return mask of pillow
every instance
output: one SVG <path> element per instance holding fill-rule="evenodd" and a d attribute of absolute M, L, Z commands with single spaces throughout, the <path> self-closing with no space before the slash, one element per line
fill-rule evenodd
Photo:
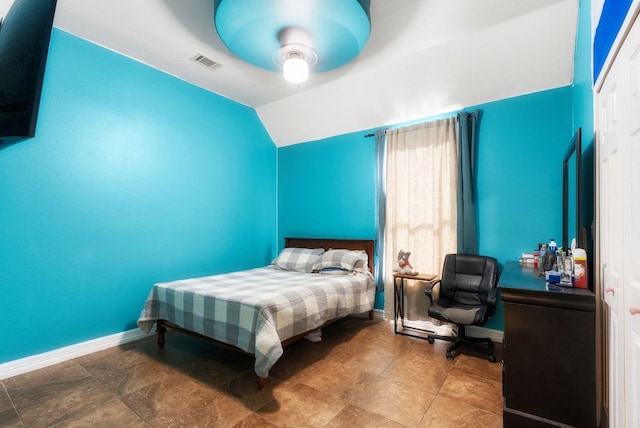
<path fill-rule="evenodd" d="M 314 265 L 313 268 L 314 271 L 319 271 L 325 268 L 341 268 L 350 271 L 358 270 L 359 271 L 364 271 L 368 270 L 368 256 L 365 251 L 359 250 L 332 249 L 322 254 Z"/>
<path fill-rule="evenodd" d="M 300 272 L 305 272 L 310 273 L 314 265 L 317 261 L 319 257 L 325 250 L 321 248 L 314 249 L 300 248 L 292 248 L 284 248 L 279 255 L 272 263 L 276 269 Z"/>

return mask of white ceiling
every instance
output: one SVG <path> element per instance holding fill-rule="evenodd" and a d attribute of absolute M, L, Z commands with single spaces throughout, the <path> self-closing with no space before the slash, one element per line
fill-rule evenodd
<path fill-rule="evenodd" d="M 219 39 L 213 25 L 213 0 L 59 0 L 54 25 L 58 28 L 166 72 L 186 81 L 254 108 L 277 146 L 281 146 L 428 117 L 477 104 L 572 84 L 578 0 L 371 0 L 371 35 L 366 47 L 356 59 L 344 67 L 311 76 L 309 80 L 299 86 L 286 82 L 279 73 L 259 69 L 233 56 Z M 195 54 L 203 54 L 224 66 L 212 71 L 190 60 Z M 0 0 L 0 16 L 4 15 L 13 0 Z"/>

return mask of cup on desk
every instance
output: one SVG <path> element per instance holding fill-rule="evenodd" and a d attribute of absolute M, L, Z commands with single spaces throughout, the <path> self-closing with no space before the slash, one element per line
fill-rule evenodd
<path fill-rule="evenodd" d="M 573 286 L 574 267 L 573 258 L 572 256 L 566 255 L 562 252 L 559 252 L 557 259 L 557 269 L 560 273 L 560 284 L 567 286 Z"/>

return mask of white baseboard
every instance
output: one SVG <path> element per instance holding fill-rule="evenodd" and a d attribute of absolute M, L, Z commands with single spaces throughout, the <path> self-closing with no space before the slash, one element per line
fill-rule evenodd
<path fill-rule="evenodd" d="M 155 334 L 155 331 L 148 334 L 137 328 L 132 330 L 103 337 L 72 345 L 47 352 L 15 360 L 0 364 L 0 380 L 5 379 L 59 363 L 75 358 L 144 338 L 151 335 Z M 384 310 L 374 309 L 374 319 L 383 319 Z"/>
<path fill-rule="evenodd" d="M 499 343 L 503 343 L 504 337 L 504 332 L 499 330 L 491 329 L 483 327 L 475 326 L 468 326 L 466 329 L 466 334 L 470 337 L 486 337 L 490 338 L 494 342 Z"/>
<path fill-rule="evenodd" d="M 5 379 L 49 366 L 75 358 L 144 338 L 156 333 L 145 333 L 139 329 L 135 329 L 118 333 L 72 345 L 43 353 L 0 364 L 0 380 Z M 504 336 L 502 331 L 473 326 L 469 326 L 466 331 L 467 335 L 473 337 L 488 337 L 495 342 L 502 343 Z M 450 334 L 452 328 L 448 325 L 437 326 L 428 321 L 405 321 L 405 325 L 435 331 L 439 334 Z M 384 310 L 374 309 L 374 320 L 384 320 Z"/>
<path fill-rule="evenodd" d="M 155 333 L 145 333 L 141 330 L 136 328 L 122 333 L 118 333 L 72 345 L 47 352 L 15 360 L 0 364 L 0 380 L 22 374 L 82 356 L 144 338 Z"/>

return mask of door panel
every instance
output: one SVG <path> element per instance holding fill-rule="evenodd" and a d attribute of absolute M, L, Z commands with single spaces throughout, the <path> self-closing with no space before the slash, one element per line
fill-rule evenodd
<path fill-rule="evenodd" d="M 620 108 L 620 102 L 624 95 L 625 87 L 624 75 L 619 72 L 619 64 L 614 63 L 598 96 L 599 158 L 598 162 L 599 190 L 599 225 L 600 229 L 599 242 L 602 271 L 601 284 L 601 292 L 607 307 L 608 323 L 608 381 L 607 385 L 608 389 L 609 426 L 613 428 L 625 426 L 625 340 L 623 306 L 624 292 L 623 274 L 624 260 L 623 244 L 625 231 L 623 218 L 626 200 L 624 169 L 625 159 L 622 141 L 624 125 L 624 109 Z"/>
<path fill-rule="evenodd" d="M 636 24 L 627 37 L 620 54 L 624 59 L 628 59 L 628 66 L 626 70 L 626 79 L 628 83 L 628 95 L 625 107 L 628 111 L 628 126 L 624 141 L 628 143 L 626 172 L 627 196 L 625 221 L 626 235 L 631 238 L 625 241 L 624 275 L 625 285 L 624 317 L 626 335 L 625 340 L 627 347 L 625 363 L 626 379 L 625 395 L 626 399 L 626 424 L 630 427 L 640 427 L 640 268 L 640 168 L 638 164 L 640 160 L 640 27 Z"/>
<path fill-rule="evenodd" d="M 619 350 L 624 347 L 623 334 L 621 334 L 621 328 L 618 316 L 609 307 L 609 341 L 608 345 L 609 353 L 609 376 L 608 383 L 609 425 L 610 428 L 624 427 L 624 375 L 624 353 Z"/>

